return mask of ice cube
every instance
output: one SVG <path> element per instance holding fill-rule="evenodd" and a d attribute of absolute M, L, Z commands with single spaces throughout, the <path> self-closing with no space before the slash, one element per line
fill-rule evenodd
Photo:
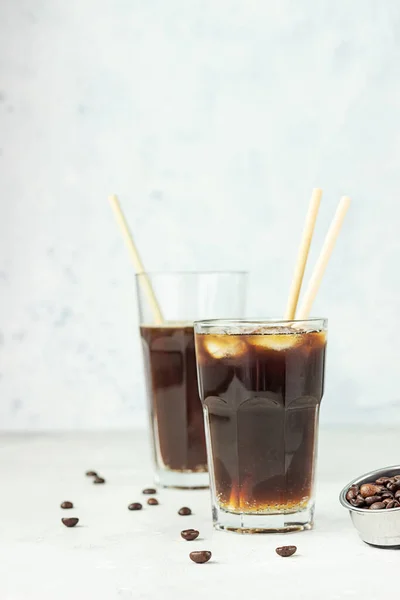
<path fill-rule="evenodd" d="M 301 336 L 292 333 L 290 334 L 276 334 L 256 335 L 252 336 L 248 339 L 252 346 L 260 347 L 271 350 L 280 351 L 288 349 L 296 346 L 301 340 Z"/>
<path fill-rule="evenodd" d="M 209 335 L 204 338 L 204 347 L 209 354 L 215 359 L 232 358 L 240 356 L 244 354 L 246 350 L 246 343 L 239 336 L 229 335 L 217 335 L 213 336 Z"/>

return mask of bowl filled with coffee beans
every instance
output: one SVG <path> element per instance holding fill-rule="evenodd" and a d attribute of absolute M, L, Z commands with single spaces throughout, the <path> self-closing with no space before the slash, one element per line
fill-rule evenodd
<path fill-rule="evenodd" d="M 376 546 L 389 547 L 400 546 L 400 466 L 393 466 L 370 472 L 354 480 L 342 489 L 340 496 L 340 501 L 343 506 L 348 509 L 353 523 L 363 541 Z"/>

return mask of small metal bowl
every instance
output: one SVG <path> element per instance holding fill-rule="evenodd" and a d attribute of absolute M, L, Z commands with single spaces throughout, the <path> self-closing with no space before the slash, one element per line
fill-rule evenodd
<path fill-rule="evenodd" d="M 354 507 L 346 499 L 346 493 L 351 486 L 356 484 L 361 486 L 364 483 L 372 482 L 381 477 L 392 477 L 396 475 L 400 475 L 400 466 L 392 466 L 370 472 L 365 474 L 346 485 L 341 492 L 339 498 L 342 506 L 348 509 L 353 523 L 363 541 L 374 546 L 389 547 L 400 546 L 400 507 L 391 509 L 379 510 L 372 510 Z"/>

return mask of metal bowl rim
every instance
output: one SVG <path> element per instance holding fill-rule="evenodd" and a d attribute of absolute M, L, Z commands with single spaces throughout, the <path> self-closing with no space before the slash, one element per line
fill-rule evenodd
<path fill-rule="evenodd" d="M 379 510 L 375 511 L 371 511 L 368 509 L 356 507 L 352 506 L 347 500 L 345 496 L 349 488 L 354 484 L 358 484 L 365 479 L 373 478 L 377 480 L 380 476 L 384 476 L 385 472 L 393 470 L 398 470 L 400 475 L 400 465 L 394 465 L 383 468 L 374 470 L 356 478 L 344 487 L 340 493 L 339 500 L 343 507 L 351 511 L 366 514 L 370 514 L 376 516 L 383 513 Z M 385 509 L 384 514 L 393 512 L 400 511 L 400 507 L 396 507 L 398 508 Z"/>

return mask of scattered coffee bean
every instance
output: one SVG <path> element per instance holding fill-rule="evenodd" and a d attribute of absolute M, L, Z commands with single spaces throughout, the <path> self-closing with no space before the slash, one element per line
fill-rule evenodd
<path fill-rule="evenodd" d="M 297 548 L 298 547 L 294 546 L 288 545 L 290 546 L 286 546 L 278 547 L 276 548 L 276 552 L 279 556 L 283 557 L 287 557 L 291 556 L 296 552 Z"/>
<path fill-rule="evenodd" d="M 94 484 L 101 484 L 105 483 L 105 479 L 101 477 L 97 476 L 96 476 L 93 481 Z"/>
<path fill-rule="evenodd" d="M 382 502 L 375 502 L 370 506 L 370 510 L 378 510 L 386 508 L 386 505 Z"/>
<path fill-rule="evenodd" d="M 395 497 L 396 499 L 400 499 L 400 490 L 397 490 L 395 493 Z"/>
<path fill-rule="evenodd" d="M 184 516 L 191 515 L 192 513 L 191 509 L 187 507 L 183 507 L 179 509 L 178 514 L 182 516 Z"/>
<path fill-rule="evenodd" d="M 369 497 L 372 496 L 377 495 L 381 492 L 381 487 L 372 483 L 369 483 L 361 485 L 360 489 L 360 493 L 363 498 Z"/>
<path fill-rule="evenodd" d="M 196 539 L 199 535 L 199 531 L 198 531 L 194 529 L 189 529 L 181 531 L 181 537 L 187 541 L 192 541 Z"/>
<path fill-rule="evenodd" d="M 151 505 L 158 505 L 159 503 L 157 499 L 155 498 L 149 498 L 147 501 L 148 504 Z"/>
<path fill-rule="evenodd" d="M 381 497 L 376 495 L 377 496 L 372 496 L 365 498 L 365 504 L 368 506 L 376 502 L 380 502 L 381 501 Z"/>
<path fill-rule="evenodd" d="M 200 564 L 205 563 L 209 561 L 212 555 L 213 554 L 209 551 L 194 551 L 189 554 L 190 559 L 194 562 Z"/>
<path fill-rule="evenodd" d="M 87 471 L 86 474 L 86 476 L 91 477 L 97 477 L 97 472 L 93 471 Z"/>
<path fill-rule="evenodd" d="M 72 527 L 76 526 L 79 521 L 79 519 L 77 518 L 62 518 L 62 523 L 67 527 Z"/>
<path fill-rule="evenodd" d="M 150 495 L 158 493 L 157 492 L 157 490 L 153 488 L 145 488 L 147 489 L 143 489 L 142 493 L 146 495 Z"/>
<path fill-rule="evenodd" d="M 142 504 L 137 502 L 133 503 L 131 503 L 128 507 L 128 509 L 132 511 L 133 510 L 141 510 L 142 508 Z"/>
<path fill-rule="evenodd" d="M 60 504 L 61 508 L 65 509 L 69 509 L 73 508 L 73 503 L 68 501 L 65 501 Z"/>
<path fill-rule="evenodd" d="M 394 500 L 391 498 L 384 498 L 382 501 L 382 502 L 385 506 Z"/>
<path fill-rule="evenodd" d="M 387 504 L 386 502 L 386 509 L 390 509 L 395 507 L 395 502 L 394 500 L 390 500 Z"/>

